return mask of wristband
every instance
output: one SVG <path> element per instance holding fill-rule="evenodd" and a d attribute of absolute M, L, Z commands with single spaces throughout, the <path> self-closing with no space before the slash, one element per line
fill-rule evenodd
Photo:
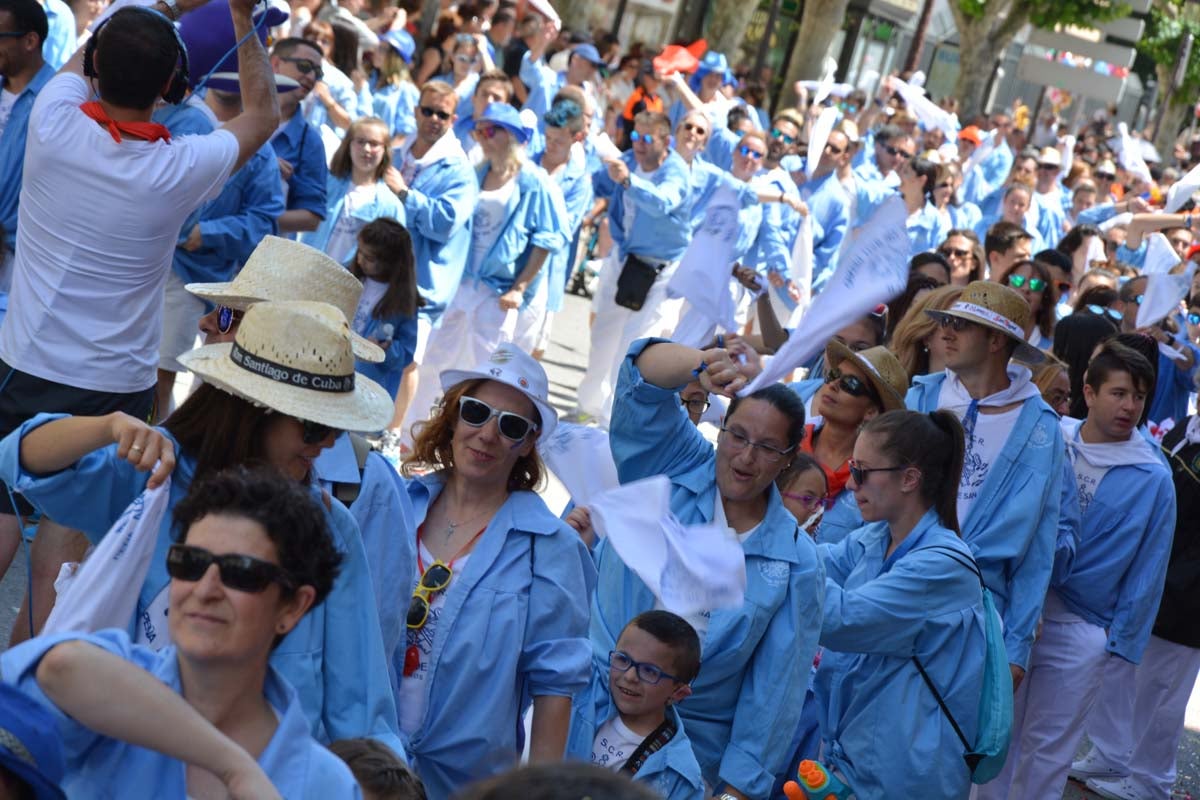
<path fill-rule="evenodd" d="M 1192 229 L 1193 215 L 1189 212 L 1184 219 L 1184 227 L 1190 230 Z"/>
<path fill-rule="evenodd" d="M 707 371 L 708 366 L 705 361 L 702 360 L 697 368 L 693 369 L 691 372 L 693 378 L 698 378 L 702 372 Z"/>

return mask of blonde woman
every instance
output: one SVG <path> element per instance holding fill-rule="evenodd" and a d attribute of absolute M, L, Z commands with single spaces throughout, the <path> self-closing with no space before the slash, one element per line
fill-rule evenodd
<path fill-rule="evenodd" d="M 384 176 L 391 165 L 391 140 L 388 125 L 377 117 L 366 117 L 352 122 L 346 136 L 332 157 L 327 180 L 325 218 L 315 232 L 301 237 L 304 243 L 321 250 L 340 263 L 346 264 L 355 254 L 358 234 L 366 224 L 380 217 L 389 217 L 398 221 L 404 220 L 400 199 L 385 183 Z"/>
<path fill-rule="evenodd" d="M 891 340 L 891 348 L 910 377 L 941 371 L 944 367 L 944 352 L 939 334 L 939 324 L 926 314 L 925 310 L 946 310 L 957 300 L 964 289 L 959 286 L 944 286 L 924 294 L 914 302 L 896 327 Z"/>

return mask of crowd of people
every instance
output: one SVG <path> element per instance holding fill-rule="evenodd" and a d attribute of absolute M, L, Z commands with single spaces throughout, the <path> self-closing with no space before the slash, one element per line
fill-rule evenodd
<path fill-rule="evenodd" d="M 1107 111 L 1073 123 L 1015 108 L 960 122 L 954 98 L 928 98 L 920 76 L 891 75 L 864 89 L 814 80 L 784 88 L 770 113 L 763 78 L 700 46 L 660 48 L 567 29 L 547 0 L 464 0 L 423 21 L 421 4 L 338 0 L 0 0 L 0 505 L 0 571 L 27 569 L 28 591 L 0 663 L 0 797 L 699 798 L 1059 798 L 1071 777 L 1104 798 L 1170 798 L 1187 699 L 1200 671 L 1198 555 L 1200 292 L 1192 194 L 1200 189 L 1200 138 L 1162 158 Z M 569 290 L 590 297 L 589 346 L 573 407 L 559 413 L 542 363 Z M 880 257 L 902 266 L 906 284 L 877 306 L 838 293 L 845 268 L 900 208 L 905 242 Z M 665 494 L 664 509 L 623 505 L 575 482 L 560 465 L 565 451 L 573 469 Z M 681 287 L 698 263 L 714 270 L 727 313 L 715 320 Z M 840 321 L 806 359 L 788 360 L 812 310 Z M 548 506 L 548 483 L 567 489 L 567 507 Z M 636 549 L 614 524 L 650 530 Z"/>

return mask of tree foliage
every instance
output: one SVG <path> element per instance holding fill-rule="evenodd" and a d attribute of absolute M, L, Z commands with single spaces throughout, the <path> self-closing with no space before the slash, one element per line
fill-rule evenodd
<path fill-rule="evenodd" d="M 1186 105 L 1193 101 L 1200 90 L 1200 21 L 1195 12 L 1178 0 L 1160 1 L 1152 5 L 1145 33 L 1137 45 L 1138 52 L 1152 63 L 1164 67 L 1156 78 L 1170 75 L 1177 60 L 1182 38 L 1188 31 L 1193 34 L 1194 42 L 1182 85 L 1165 101 L 1179 105 Z M 1165 94 L 1167 87 L 1163 83 L 1161 91 Z"/>

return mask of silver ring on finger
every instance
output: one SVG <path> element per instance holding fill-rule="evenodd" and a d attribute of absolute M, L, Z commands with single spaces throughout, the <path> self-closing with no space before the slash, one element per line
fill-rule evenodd
<path fill-rule="evenodd" d="M 130 452 L 135 451 L 140 452 L 144 451 L 144 448 L 140 446 L 136 445 L 132 445 L 130 448 Z"/>

